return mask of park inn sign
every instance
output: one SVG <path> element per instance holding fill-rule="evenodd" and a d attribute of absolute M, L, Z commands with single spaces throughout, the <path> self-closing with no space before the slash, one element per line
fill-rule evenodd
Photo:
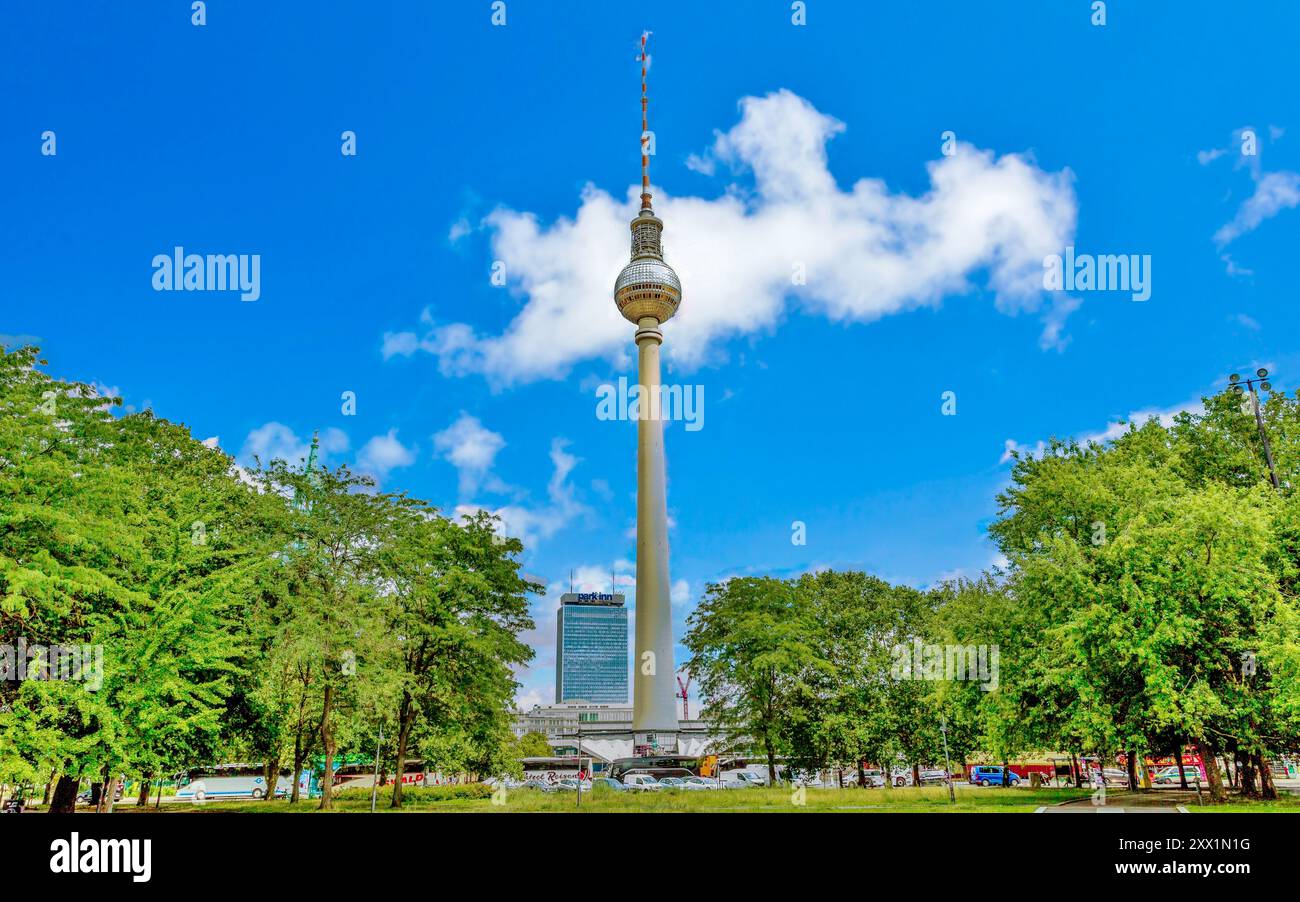
<path fill-rule="evenodd" d="M 624 594 L 599 593 L 595 592 L 583 593 L 571 593 L 563 593 L 560 600 L 562 604 L 600 605 L 621 606 L 626 602 Z"/>

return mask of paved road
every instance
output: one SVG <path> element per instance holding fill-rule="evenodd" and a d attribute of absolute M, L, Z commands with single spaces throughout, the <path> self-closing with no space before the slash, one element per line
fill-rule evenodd
<path fill-rule="evenodd" d="M 1172 814 L 1187 813 L 1186 809 L 1181 807 L 1153 806 L 1120 806 L 1113 804 L 1108 804 L 1104 806 L 1094 806 L 1086 800 L 1084 804 L 1072 803 L 1066 805 L 1046 807 L 1038 809 L 1035 813 L 1060 813 L 1083 814 L 1089 813 L 1106 814 L 1145 814 L 1149 813 L 1164 814 Z"/>
<path fill-rule="evenodd" d="M 1184 804 L 1195 801 L 1195 793 L 1186 793 L 1170 790 L 1162 790 L 1157 793 L 1106 792 L 1103 804 L 1097 804 L 1093 798 L 1077 799 L 1061 805 L 1040 807 L 1035 813 L 1059 813 L 1082 814 L 1087 813 L 1110 814 L 1135 814 L 1158 813 L 1171 814 L 1188 813 Z"/>

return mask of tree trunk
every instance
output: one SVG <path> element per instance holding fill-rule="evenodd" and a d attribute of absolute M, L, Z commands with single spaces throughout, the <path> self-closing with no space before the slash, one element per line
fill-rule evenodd
<path fill-rule="evenodd" d="M 137 796 L 136 807 L 147 807 L 151 786 L 152 772 L 146 772 L 141 779 L 141 786 Z"/>
<path fill-rule="evenodd" d="M 47 813 L 73 813 L 75 809 L 76 798 L 79 786 L 80 779 L 61 774 L 56 784 Z"/>
<path fill-rule="evenodd" d="M 90 804 L 98 814 L 103 792 L 103 781 L 92 783 L 90 789 Z"/>
<path fill-rule="evenodd" d="M 1076 788 L 1083 788 L 1083 775 L 1075 753 L 1071 751 L 1070 755 L 1071 767 L 1071 775 L 1074 780 Z"/>
<path fill-rule="evenodd" d="M 333 699 L 332 686 L 327 684 L 324 688 L 322 716 L 319 729 L 325 758 L 324 774 L 322 780 L 322 797 L 318 810 L 333 810 L 332 788 L 334 765 L 335 740 L 330 723 Z"/>
<path fill-rule="evenodd" d="M 1008 760 L 1004 757 L 1002 764 L 1003 768 L 1002 779 L 1002 788 L 1009 788 L 1010 784 L 1010 772 Z"/>
<path fill-rule="evenodd" d="M 1240 790 L 1243 796 L 1251 798 L 1259 798 L 1260 794 L 1256 782 L 1256 771 L 1251 757 L 1248 753 L 1242 755 L 1239 760 L 1238 770 L 1241 785 Z"/>
<path fill-rule="evenodd" d="M 770 737 L 765 730 L 764 743 L 768 765 L 770 786 L 776 787 L 777 781 L 774 748 Z"/>
<path fill-rule="evenodd" d="M 1130 791 L 1135 791 L 1138 789 L 1137 768 L 1137 753 L 1130 749 L 1126 756 L 1126 766 Z"/>
<path fill-rule="evenodd" d="M 264 781 L 266 785 L 266 791 L 265 800 L 269 801 L 274 798 L 279 778 L 280 762 L 279 756 L 277 755 L 268 760 L 264 770 Z"/>
<path fill-rule="evenodd" d="M 103 813 L 112 813 L 115 803 L 118 784 L 121 777 L 113 776 L 106 781 L 105 795 L 103 809 Z"/>
<path fill-rule="evenodd" d="M 1211 800 L 1215 802 L 1223 802 L 1227 800 L 1227 793 L 1220 774 L 1217 759 L 1217 749 L 1203 739 L 1196 741 L 1196 747 L 1204 763 L 1210 790 Z"/>
<path fill-rule="evenodd" d="M 1226 755 L 1224 757 L 1224 768 L 1227 778 L 1227 782 L 1230 787 L 1236 788 L 1237 786 L 1238 778 L 1229 762 Z"/>
<path fill-rule="evenodd" d="M 1278 798 L 1277 791 L 1271 776 L 1268 759 L 1261 753 L 1257 753 L 1254 757 L 1258 768 L 1261 799 L 1273 800 Z"/>
<path fill-rule="evenodd" d="M 414 719 L 414 706 L 409 692 L 404 692 L 401 706 L 399 712 L 399 731 L 396 755 L 396 775 L 390 808 L 400 808 L 402 803 L 403 782 L 407 749 L 411 727 Z"/>
<path fill-rule="evenodd" d="M 912 766 L 912 776 L 913 786 L 918 787 L 921 785 L 920 771 L 919 764 L 915 763 Z"/>
<path fill-rule="evenodd" d="M 1185 791 L 1189 789 L 1188 783 L 1186 778 L 1182 753 L 1182 746 L 1179 744 L 1174 747 L 1174 756 L 1180 779 L 1180 788 Z"/>

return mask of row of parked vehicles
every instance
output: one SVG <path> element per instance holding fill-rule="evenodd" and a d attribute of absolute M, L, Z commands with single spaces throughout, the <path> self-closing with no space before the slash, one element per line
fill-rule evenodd
<path fill-rule="evenodd" d="M 581 779 L 570 777 L 552 780 L 536 778 L 524 780 L 504 779 L 498 782 L 508 789 L 534 789 L 544 792 L 563 792 L 586 791 L 597 788 L 619 792 L 688 791 L 708 791 L 742 789 L 766 785 L 766 780 L 754 772 L 740 771 L 724 774 L 721 779 L 696 775 L 685 769 L 678 774 L 655 774 L 640 772 L 624 773 L 621 778 L 602 776 Z"/>

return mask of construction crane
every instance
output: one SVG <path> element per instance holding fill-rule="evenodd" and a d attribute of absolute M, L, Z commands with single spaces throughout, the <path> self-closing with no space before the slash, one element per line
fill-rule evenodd
<path fill-rule="evenodd" d="M 691 681 L 691 675 L 687 672 L 683 671 L 686 675 L 686 679 L 684 683 L 680 674 L 676 677 L 679 690 L 679 695 L 683 702 L 683 720 L 689 720 L 688 695 L 688 691 Z"/>

